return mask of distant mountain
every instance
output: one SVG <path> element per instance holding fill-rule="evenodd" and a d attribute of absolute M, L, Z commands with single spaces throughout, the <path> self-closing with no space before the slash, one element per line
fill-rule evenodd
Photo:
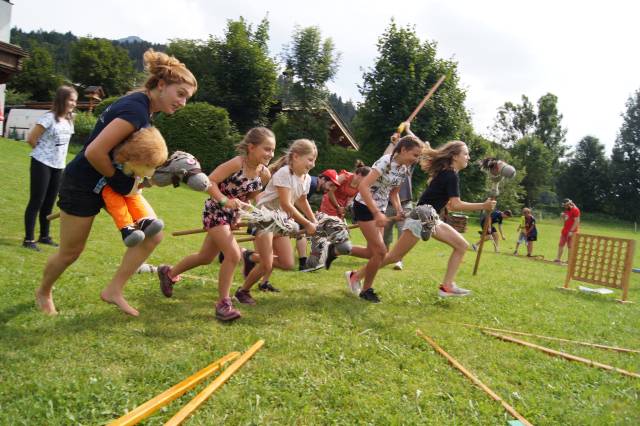
<path fill-rule="evenodd" d="M 116 40 L 115 41 L 121 44 L 132 43 L 139 43 L 144 42 L 144 40 L 137 36 L 130 36 Z"/>

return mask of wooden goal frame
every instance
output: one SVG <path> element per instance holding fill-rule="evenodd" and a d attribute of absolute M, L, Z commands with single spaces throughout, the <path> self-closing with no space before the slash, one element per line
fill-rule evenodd
<path fill-rule="evenodd" d="M 577 233 L 574 238 L 569 253 L 568 269 L 564 284 L 563 289 L 569 289 L 569 283 L 572 279 L 578 281 L 622 290 L 622 297 L 618 302 L 627 303 L 628 290 L 636 241 L 633 240 Z"/>

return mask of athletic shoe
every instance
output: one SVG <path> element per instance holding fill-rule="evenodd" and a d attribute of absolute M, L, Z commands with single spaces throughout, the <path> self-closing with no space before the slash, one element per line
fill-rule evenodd
<path fill-rule="evenodd" d="M 370 288 L 361 292 L 359 295 L 359 297 L 367 301 L 374 303 L 380 303 L 380 300 L 378 296 L 374 291 L 373 288 Z"/>
<path fill-rule="evenodd" d="M 157 273 L 159 278 L 161 291 L 165 297 L 172 297 L 173 289 L 174 284 L 180 279 L 177 277 L 171 278 L 169 274 L 172 266 L 166 265 L 160 265 L 157 269 Z"/>
<path fill-rule="evenodd" d="M 227 297 L 220 300 L 215 306 L 216 318 L 222 321 L 232 321 L 241 317 L 240 311 L 233 307 L 232 301 L 230 297 Z"/>
<path fill-rule="evenodd" d="M 127 247 L 131 247 L 135 246 L 141 242 L 145 239 L 145 233 L 142 231 L 131 226 L 126 226 L 121 229 L 120 230 L 122 238 L 124 243 Z"/>
<path fill-rule="evenodd" d="M 399 262 L 396 262 L 393 268 L 395 270 L 399 270 L 399 271 L 403 270 L 403 262 L 401 261 L 397 261 Z"/>
<path fill-rule="evenodd" d="M 256 301 L 252 298 L 249 290 L 245 290 L 241 288 L 240 288 L 236 291 L 235 295 L 236 299 L 241 303 L 251 305 L 256 305 Z"/>
<path fill-rule="evenodd" d="M 25 248 L 39 252 L 41 251 L 39 247 L 37 246 L 36 242 L 31 240 L 31 241 L 24 240 L 22 244 L 23 247 Z"/>
<path fill-rule="evenodd" d="M 251 255 L 255 252 L 253 251 L 248 249 L 244 251 L 242 255 L 243 259 L 243 277 L 246 278 L 249 274 L 255 265 L 255 264 L 256 263 L 251 260 Z"/>
<path fill-rule="evenodd" d="M 472 292 L 469 290 L 457 287 L 454 283 L 451 288 L 447 290 L 444 286 L 440 286 L 437 294 L 441 297 L 461 297 L 468 296 Z"/>
<path fill-rule="evenodd" d="M 145 237 L 151 237 L 159 233 L 164 227 L 164 223 L 161 219 L 149 218 L 145 218 L 137 221 L 138 228 L 144 233 Z"/>
<path fill-rule="evenodd" d="M 355 272 L 353 271 L 345 271 L 345 276 L 349 290 L 355 295 L 360 295 L 361 285 L 360 281 L 355 279 Z"/>
<path fill-rule="evenodd" d="M 42 244 L 49 245 L 54 247 L 58 247 L 60 245 L 58 244 L 52 240 L 50 236 L 46 237 L 40 237 L 37 242 Z"/>
<path fill-rule="evenodd" d="M 303 271 L 306 269 L 306 265 L 307 257 L 300 257 L 299 260 L 299 271 Z"/>
<path fill-rule="evenodd" d="M 328 250 L 324 265 L 327 270 L 329 269 L 332 263 L 338 256 L 336 255 L 335 246 L 334 244 L 330 244 L 328 248 Z"/>
<path fill-rule="evenodd" d="M 280 290 L 274 287 L 269 281 L 266 281 L 258 285 L 260 291 L 267 292 L 280 292 Z"/>

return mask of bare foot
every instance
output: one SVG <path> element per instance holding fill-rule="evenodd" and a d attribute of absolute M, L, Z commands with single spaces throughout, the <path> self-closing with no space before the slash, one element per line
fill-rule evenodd
<path fill-rule="evenodd" d="M 44 313 L 48 315 L 57 315 L 58 313 L 53 302 L 51 293 L 45 295 L 40 293 L 38 288 L 35 293 L 35 299 L 37 307 Z"/>
<path fill-rule="evenodd" d="M 121 294 L 115 295 L 111 295 L 106 291 L 102 291 L 100 296 L 103 301 L 115 305 L 119 308 L 125 313 L 135 317 L 139 316 L 139 312 L 134 308 L 128 304 L 128 303 Z"/>

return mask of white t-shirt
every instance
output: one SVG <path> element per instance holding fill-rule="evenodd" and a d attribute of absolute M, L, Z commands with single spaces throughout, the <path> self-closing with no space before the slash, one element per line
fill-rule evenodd
<path fill-rule="evenodd" d="M 54 112 L 49 111 L 41 116 L 38 120 L 36 124 L 41 125 L 45 130 L 37 142 L 37 144 L 30 154 L 33 158 L 50 167 L 58 169 L 64 169 L 66 162 L 66 157 L 71 136 L 74 132 L 74 127 L 73 122 L 63 118 L 58 121 L 55 120 Z"/>
<path fill-rule="evenodd" d="M 372 169 L 377 171 L 380 175 L 375 182 L 371 185 L 370 190 L 374 201 L 379 211 L 384 213 L 388 205 L 391 190 L 395 187 L 399 187 L 407 176 L 410 176 L 411 168 L 405 165 L 400 165 L 394 161 L 391 161 L 391 154 L 381 156 L 372 166 Z M 354 200 L 360 203 L 366 204 L 359 192 Z"/>
<path fill-rule="evenodd" d="M 281 209 L 280 205 L 280 201 L 278 197 L 277 187 L 284 187 L 290 189 L 290 201 L 293 205 L 302 196 L 308 194 L 310 189 L 311 179 L 309 175 L 298 176 L 291 172 L 289 166 L 285 165 L 273 174 L 265 189 L 258 199 L 256 205 L 259 207 L 264 206 L 272 210 Z"/>

